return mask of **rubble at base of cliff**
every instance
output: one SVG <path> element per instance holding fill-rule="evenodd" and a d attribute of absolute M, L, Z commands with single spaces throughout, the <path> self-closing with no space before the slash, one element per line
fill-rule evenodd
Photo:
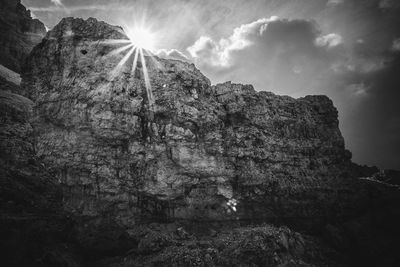
<path fill-rule="evenodd" d="M 148 229 L 141 239 L 137 249 L 130 250 L 125 257 L 112 258 L 98 262 L 99 266 L 333 266 L 340 263 L 340 256 L 319 239 L 292 231 L 286 227 L 274 227 L 269 225 L 235 228 L 219 232 L 212 236 L 197 236 L 188 234 L 181 236 L 182 227 L 176 228 L 176 225 L 169 225 L 162 229 L 154 224 L 156 231 Z"/>

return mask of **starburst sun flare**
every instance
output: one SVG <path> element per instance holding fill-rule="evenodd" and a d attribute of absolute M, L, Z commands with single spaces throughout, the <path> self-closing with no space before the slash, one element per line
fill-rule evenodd
<path fill-rule="evenodd" d="M 128 30 L 128 36 L 134 45 L 135 45 L 140 48 L 148 50 L 153 50 L 154 48 L 154 35 L 150 30 L 143 27 L 132 27 L 134 28 Z"/>
<path fill-rule="evenodd" d="M 120 54 L 125 54 L 122 58 L 118 63 L 110 74 L 110 78 L 113 79 L 118 76 L 123 67 L 128 61 L 132 56 L 133 58 L 131 68 L 131 73 L 133 74 L 137 67 L 138 60 L 141 62 L 147 97 L 149 109 L 152 109 L 153 103 L 153 97 L 148 69 L 147 70 L 145 55 L 150 57 L 154 59 L 152 50 L 154 49 L 154 34 L 150 31 L 144 27 L 133 27 L 127 29 L 127 35 L 129 40 L 124 39 L 120 39 L 104 40 L 102 43 L 110 45 L 114 45 L 119 46 L 107 54 L 110 56 Z"/>

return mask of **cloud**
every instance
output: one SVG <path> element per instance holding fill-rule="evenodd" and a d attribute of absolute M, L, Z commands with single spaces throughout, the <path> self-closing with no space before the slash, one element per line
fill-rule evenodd
<path fill-rule="evenodd" d="M 360 83 L 356 84 L 351 84 L 346 87 L 346 90 L 349 90 L 351 93 L 352 94 L 359 97 L 362 96 L 366 96 L 368 91 L 368 89 L 365 85 L 364 83 Z"/>
<path fill-rule="evenodd" d="M 220 46 L 209 37 L 201 36 L 193 45 L 187 48 L 187 50 L 193 58 L 197 61 L 205 62 L 207 60 L 210 65 L 215 66 L 227 66 L 229 63 L 226 57 L 225 48 Z"/>
<path fill-rule="evenodd" d="M 355 73 L 366 74 L 378 71 L 386 67 L 387 63 L 391 61 L 386 58 L 381 56 L 367 57 L 356 57 L 352 55 L 347 55 L 347 58 L 340 60 L 336 62 L 332 63 L 331 68 L 334 72 L 340 74 L 351 73 Z"/>
<path fill-rule="evenodd" d="M 331 6 L 335 6 L 340 5 L 344 3 L 344 0 L 329 0 L 326 5 L 329 7 Z"/>
<path fill-rule="evenodd" d="M 60 5 L 52 5 L 54 6 L 42 7 L 32 7 L 28 8 L 32 11 L 37 12 L 66 12 L 68 9 L 68 12 L 87 11 L 92 11 L 96 10 L 100 11 L 113 10 L 113 11 L 118 10 L 123 10 L 123 7 L 117 7 L 108 5 L 104 5 L 76 6 L 68 7 L 67 9 L 64 5 L 58 6 Z"/>
<path fill-rule="evenodd" d="M 248 24 L 241 25 L 240 27 L 234 29 L 233 34 L 227 38 L 223 38 L 218 41 L 213 41 L 210 37 L 202 36 L 191 46 L 186 49 L 194 59 L 205 63 L 206 61 L 211 65 L 217 67 L 230 67 L 233 63 L 231 54 L 238 50 L 242 50 L 252 45 L 256 36 L 261 36 L 269 22 L 275 21 L 279 18 L 275 17 L 268 18 L 263 18 Z"/>
<path fill-rule="evenodd" d="M 64 6 L 61 0 L 50 0 L 53 4 L 57 6 L 62 7 Z"/>
<path fill-rule="evenodd" d="M 261 49 L 260 53 L 277 53 L 291 51 L 293 52 L 302 50 L 306 53 L 312 52 L 304 50 L 312 50 L 316 47 L 312 44 L 317 36 L 318 31 L 315 24 L 311 21 L 301 20 L 294 20 L 280 19 L 275 16 L 268 18 L 262 18 L 250 23 L 242 25 L 234 29 L 232 35 L 226 38 L 215 40 L 207 36 L 202 36 L 192 45 L 187 48 L 187 50 L 196 63 L 201 66 L 207 65 L 213 67 L 222 69 L 232 67 L 237 63 L 236 56 L 245 50 L 256 49 Z M 331 34 L 323 37 L 319 43 L 324 42 L 328 47 L 340 45 L 341 41 L 341 37 L 336 34 Z"/>
<path fill-rule="evenodd" d="M 156 52 L 156 54 L 157 56 L 168 59 L 172 59 L 184 61 L 189 61 L 188 57 L 177 49 L 171 49 L 169 50 L 165 49 L 161 49 Z"/>
<path fill-rule="evenodd" d="M 382 9 L 399 8 L 400 8 L 400 4 L 398 0 L 380 0 L 379 5 L 380 8 Z"/>
<path fill-rule="evenodd" d="M 317 94 L 326 93 L 327 87 L 326 82 L 331 81 L 327 77 L 328 73 L 333 73 L 331 66 L 336 60 L 343 65 L 345 58 L 339 35 L 325 37 L 321 34 L 319 25 L 314 21 L 299 19 L 280 19 L 276 17 L 259 19 L 247 24 L 242 25 L 233 29 L 232 34 L 225 38 L 215 39 L 203 35 L 187 49 L 194 63 L 215 83 L 223 82 L 229 80 L 240 83 L 253 84 L 257 90 L 263 90 L 272 91 L 278 94 L 290 95 L 296 97 L 304 96 L 304 94 L 317 93 Z M 326 46 L 316 46 L 316 40 L 321 37 L 326 39 Z"/>
<path fill-rule="evenodd" d="M 30 10 L 36 12 L 46 12 L 44 13 L 51 12 L 61 12 L 69 15 L 71 13 L 71 9 L 66 7 L 63 3 L 62 0 L 50 0 L 50 1 L 53 5 L 48 6 L 36 7 L 31 7 Z"/>
<path fill-rule="evenodd" d="M 337 46 L 343 43 L 343 40 L 341 35 L 335 33 L 331 33 L 317 38 L 316 37 L 315 43 L 317 46 L 324 47 L 328 47 L 328 48 Z"/>
<path fill-rule="evenodd" d="M 400 52 L 400 38 L 398 38 L 394 40 L 393 41 L 392 45 L 391 50 L 395 52 Z"/>

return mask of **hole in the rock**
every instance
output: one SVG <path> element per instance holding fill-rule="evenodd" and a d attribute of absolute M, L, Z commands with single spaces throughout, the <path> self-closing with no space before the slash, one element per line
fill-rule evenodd
<path fill-rule="evenodd" d="M 85 55 L 89 52 L 88 51 L 84 49 L 80 51 L 83 55 Z"/>

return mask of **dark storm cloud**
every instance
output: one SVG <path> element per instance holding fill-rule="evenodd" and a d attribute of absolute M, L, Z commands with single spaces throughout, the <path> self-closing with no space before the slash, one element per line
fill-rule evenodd
<path fill-rule="evenodd" d="M 390 61 L 385 63 L 385 66 L 374 72 L 362 74 L 357 77 L 357 82 L 365 84 L 367 96 L 362 105 L 360 105 L 356 114 L 349 114 L 349 116 L 354 116 L 354 118 L 349 118 L 357 129 L 356 136 L 358 134 L 361 150 L 365 154 L 364 158 L 367 163 L 371 164 L 375 163 L 380 165 L 398 167 L 400 158 L 400 109 L 399 105 L 400 95 L 400 55 L 395 55 Z M 374 158 L 368 156 L 372 153 Z"/>
<path fill-rule="evenodd" d="M 343 85 L 335 90 L 336 103 L 341 113 L 341 127 L 349 146 L 354 152 L 356 161 L 369 164 L 376 164 L 383 167 L 400 168 L 400 110 L 398 102 L 400 95 L 399 62 L 400 56 L 397 49 L 397 41 L 400 36 L 400 6 L 398 1 L 348 1 L 334 10 L 330 10 L 331 16 L 337 14 L 337 20 L 331 23 L 336 29 L 340 29 L 345 41 L 347 56 L 340 64 L 343 69 L 337 75 L 329 77 L 331 81 L 328 85 L 339 84 Z"/>
<path fill-rule="evenodd" d="M 230 80 L 237 82 L 254 84 L 257 90 L 267 90 L 296 97 L 312 94 L 325 94 L 332 98 L 339 111 L 341 129 L 346 141 L 346 145 L 353 153 L 356 162 L 400 169 L 400 109 L 398 105 L 400 81 L 399 74 L 400 28 L 400 2 L 396 0 L 242 0 L 200 1 L 178 0 L 134 0 L 107 1 L 103 0 L 23 0 L 24 4 L 31 8 L 36 16 L 51 29 L 62 17 L 71 16 L 87 18 L 91 16 L 127 28 L 138 19 L 143 18 L 157 37 L 158 55 L 168 58 L 191 60 L 215 83 Z"/>
<path fill-rule="evenodd" d="M 397 0 L 381 0 L 379 3 L 379 7 L 384 9 L 389 8 L 400 8 L 400 2 Z"/>

